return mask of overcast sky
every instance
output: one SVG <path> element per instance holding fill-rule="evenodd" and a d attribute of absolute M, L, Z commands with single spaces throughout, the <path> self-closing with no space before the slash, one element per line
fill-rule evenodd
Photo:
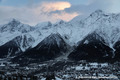
<path fill-rule="evenodd" d="M 98 9 L 100 9 L 106 12 L 111 13 L 120 13 L 120 0 L 0 0 L 0 24 L 3 24 L 8 22 L 9 21 L 13 18 L 17 19 L 22 22 L 28 24 L 32 25 L 36 25 L 36 24 L 41 22 L 52 21 L 50 22 L 55 23 L 57 21 L 61 20 L 61 19 L 65 21 L 69 21 L 75 17 L 79 15 L 80 16 L 85 15 L 85 16 L 90 14 L 92 12 Z"/>

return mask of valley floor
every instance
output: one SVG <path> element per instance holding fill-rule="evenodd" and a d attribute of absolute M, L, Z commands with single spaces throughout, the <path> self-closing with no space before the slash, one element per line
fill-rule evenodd
<path fill-rule="evenodd" d="M 20 80 L 18 79 L 23 80 L 46 80 L 46 78 L 49 78 L 51 80 L 50 78 L 52 78 L 58 80 L 119 80 L 120 78 L 120 64 L 119 62 L 111 63 L 103 63 L 91 62 L 81 61 L 77 62 L 65 60 L 57 60 L 59 61 L 53 60 L 42 63 L 33 63 L 26 66 L 21 66 L 18 64 L 14 64 L 7 61 L 0 60 L 0 80 Z"/>

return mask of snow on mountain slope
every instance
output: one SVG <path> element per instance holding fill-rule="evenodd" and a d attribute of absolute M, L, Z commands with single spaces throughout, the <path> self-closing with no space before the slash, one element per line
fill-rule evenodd
<path fill-rule="evenodd" d="M 48 21 L 49 22 L 38 23 L 36 26 L 37 29 L 48 29 L 52 27 L 52 23 Z"/>
<path fill-rule="evenodd" d="M 81 40 L 87 35 L 92 32 L 97 28 L 95 27 L 90 28 L 92 27 L 85 27 L 88 25 L 84 23 L 86 23 L 86 21 L 83 22 L 80 18 L 79 21 L 75 20 L 69 21 L 71 22 L 61 24 L 55 27 L 56 31 L 56 32 L 60 33 L 63 37 L 68 38 L 66 39 L 67 41 L 71 46 L 76 45 L 77 45 L 77 41 L 78 42 Z"/>
<path fill-rule="evenodd" d="M 1 52 L 0 57 L 6 57 L 4 56 L 8 57 L 11 57 L 17 55 L 18 53 L 22 53 L 32 46 L 33 42 L 35 41 L 33 37 L 31 35 L 25 34 L 21 34 L 23 35 L 18 36 L 4 44 L 0 46 L 0 54 Z"/>
<path fill-rule="evenodd" d="M 18 36 L 22 34 L 19 32 L 9 33 L 8 31 L 6 32 L 0 33 L 0 46 L 1 46 L 6 43 Z"/>
<path fill-rule="evenodd" d="M 50 34 L 53 33 L 59 33 L 66 41 L 68 43 L 72 46 L 75 45 L 77 45 L 79 41 L 81 41 L 83 39 L 89 34 L 95 31 L 98 34 L 102 37 L 103 37 L 106 43 L 106 45 L 108 45 L 113 49 L 114 49 L 113 46 L 116 42 L 117 41 L 119 40 L 120 36 L 120 26 L 119 28 L 120 24 L 120 14 L 114 14 L 110 13 L 112 14 L 105 13 L 101 10 L 98 10 L 96 11 L 91 14 L 87 18 L 83 18 L 82 16 L 82 19 L 79 15 L 78 17 L 74 19 L 69 22 L 66 22 L 62 21 L 58 22 L 55 24 L 50 24 L 50 22 L 48 22 L 41 24 L 37 25 L 37 27 L 41 27 L 40 28 L 36 28 L 41 32 L 41 36 L 42 37 L 38 38 L 38 42 L 40 42 L 42 40 Z M 41 28 L 45 27 L 44 26 L 48 28 L 43 29 L 45 30 L 41 29 Z M 51 25 L 48 25 L 49 24 Z M 39 40 L 40 38 L 40 41 Z"/>
<path fill-rule="evenodd" d="M 120 14 L 111 14 L 113 13 L 109 14 L 102 12 L 104 11 L 98 10 L 97 10 L 88 17 L 85 19 L 81 21 L 80 22 L 80 27 L 83 27 L 85 29 L 84 33 L 88 31 L 88 32 L 88 36 L 87 34 L 86 37 L 90 37 L 89 35 L 91 35 L 93 33 L 99 36 L 100 37 L 95 37 L 90 40 L 85 38 L 83 38 L 82 41 L 85 39 L 87 39 L 83 42 L 85 43 L 81 43 L 81 39 L 79 42 L 77 48 L 68 56 L 73 59 L 77 59 L 79 60 L 83 59 L 88 60 L 86 59 L 92 60 L 90 59 L 100 61 L 100 59 L 103 59 L 105 61 L 109 60 L 113 61 L 115 60 L 119 60 L 117 56 L 120 56 L 119 52 L 120 46 L 119 48 L 120 34 Z M 101 38 L 103 39 L 101 42 Z M 101 55 L 103 56 L 100 57 L 100 55 Z M 89 41 L 93 40 L 92 41 L 92 42 Z M 95 42 L 98 41 L 97 43 Z M 99 56 L 95 56 L 98 55 L 99 55 Z M 87 30 L 91 30 L 89 31 Z M 103 41 L 105 42 L 102 42 Z M 105 55 L 107 56 L 104 56 Z"/>
<path fill-rule="evenodd" d="M 21 35 L 22 34 L 27 33 L 34 30 L 35 28 L 25 24 L 20 23 L 18 20 L 13 19 L 13 20 L 8 23 L 9 24 L 1 25 L 0 28 L 0 46 L 8 42 L 16 37 Z"/>
<path fill-rule="evenodd" d="M 30 35 L 28 34 L 24 34 L 20 36 L 19 36 L 17 41 L 16 39 L 16 43 L 19 45 L 20 49 L 24 52 L 25 51 L 32 46 L 32 44 L 35 42 L 34 38 Z"/>
<path fill-rule="evenodd" d="M 105 41 L 107 45 L 109 45 L 112 49 L 113 47 L 113 46 L 120 38 L 120 22 L 119 24 L 120 20 L 120 14 L 109 14 L 102 12 L 104 11 L 98 10 L 96 11 L 91 14 L 90 15 L 90 16 L 84 19 L 80 20 L 80 22 L 75 23 L 75 24 L 71 22 L 70 21 L 71 28 L 70 26 L 71 30 L 71 33 L 73 33 L 69 36 L 71 36 L 71 41 L 74 42 L 76 41 L 77 43 L 80 39 L 81 40 L 86 36 L 94 31 L 99 35 L 104 38 Z"/>
<path fill-rule="evenodd" d="M 47 29 L 38 29 L 29 33 L 33 38 L 34 36 L 35 42 L 36 43 L 33 43 L 32 47 L 34 47 L 40 43 L 44 38 L 48 37 L 51 33 L 55 33 L 54 30 L 54 28 L 49 28 Z"/>
<path fill-rule="evenodd" d="M 82 21 L 80 18 L 78 22 L 78 18 L 76 21 L 75 19 L 69 22 L 66 22 L 62 21 L 58 22 L 55 24 L 51 24 L 50 22 L 46 22 L 38 24 L 34 27 L 37 29 L 29 33 L 36 39 L 34 40 L 36 40 L 34 44 L 33 43 L 33 47 L 34 47 L 41 41 L 50 34 L 53 33 L 58 33 L 63 36 L 63 37 L 66 41 L 67 42 L 72 46 L 76 44 L 81 40 L 87 35 L 91 32 L 94 31 L 94 27 L 92 25 L 92 29 L 91 27 L 87 27 L 87 26 L 95 21 L 97 21 L 93 19 L 93 22 L 92 19 L 91 17 L 90 19 L 86 19 Z M 5 26 L 1 28 L 2 32 L 6 31 L 10 31 L 9 30 L 14 32 L 14 30 L 17 31 L 19 31 L 17 30 L 24 32 L 23 30 L 19 30 L 21 27 L 22 24 L 18 21 L 14 19 L 12 20 L 14 21 L 12 21 L 6 25 L 10 25 L 6 27 L 7 26 Z M 23 26 L 22 28 L 24 29 L 24 27 L 26 31 L 30 31 L 31 29 L 31 28 L 28 30 L 26 30 L 26 26 Z M 41 34 L 41 36 L 39 35 Z M 40 31 L 40 34 L 39 33 Z"/>
<path fill-rule="evenodd" d="M 89 17 L 82 21 L 81 22 L 82 27 L 87 27 L 87 30 L 86 28 L 84 33 L 88 31 L 88 30 L 92 30 L 92 33 L 94 31 L 99 35 L 104 38 L 104 39 L 106 43 L 106 45 L 110 45 L 108 46 L 114 50 L 113 46 L 120 38 L 120 22 L 119 24 L 120 20 L 120 14 L 106 14 L 102 11 L 100 10 L 98 10 L 96 11 L 89 16 Z"/>
<path fill-rule="evenodd" d="M 107 61 L 111 60 L 111 62 L 114 57 L 113 51 L 110 47 L 106 45 L 104 39 L 95 32 L 92 33 L 87 36 L 81 41 L 80 40 L 79 44 L 76 49 L 74 49 L 72 53 L 70 53 L 69 57 L 68 55 L 69 59 L 77 60 L 81 60 L 96 61 L 101 61 L 99 62 L 103 61 Z"/>
<path fill-rule="evenodd" d="M 14 19 L 11 21 L 7 24 L 6 24 L 1 27 L 0 26 L 0 31 L 1 33 L 4 32 L 8 31 L 12 33 L 16 31 L 24 33 L 34 30 L 34 28 L 28 25 L 20 23 L 20 22 L 15 19 Z"/>
<path fill-rule="evenodd" d="M 18 21 L 14 19 L 10 22 L 7 24 L 0 26 L 0 45 L 4 45 L 7 42 L 18 36 L 26 34 L 26 35 L 30 35 L 34 40 L 31 47 L 33 48 L 35 47 L 42 41 L 51 34 L 54 34 L 59 33 L 66 43 L 72 46 L 78 46 L 80 41 L 82 41 L 85 37 L 94 32 L 103 38 L 105 42 L 104 44 L 108 46 L 115 51 L 114 46 L 116 42 L 120 41 L 120 14 L 104 13 L 102 10 L 98 10 L 94 12 L 89 16 L 85 18 L 79 16 L 75 18 L 69 22 L 60 21 L 54 24 L 53 24 L 50 22 L 48 22 L 40 23 L 33 27 L 29 26 L 30 25 L 23 24 Z M 27 49 L 23 49 L 24 52 Z M 22 50 L 22 47 L 21 48 Z"/>
<path fill-rule="evenodd" d="M 57 57 L 58 57 L 66 53 L 68 50 L 69 45 L 67 44 L 66 43 L 63 39 L 60 34 L 50 34 L 50 35 L 40 42 L 36 47 L 29 49 L 22 54 L 14 58 L 12 61 L 17 62 L 19 63 L 24 62 L 25 65 L 27 61 L 28 63 L 31 62 L 36 62 L 49 60 L 54 59 Z"/>
<path fill-rule="evenodd" d="M 97 23 L 99 24 L 95 25 L 99 27 L 96 31 L 100 36 L 104 38 L 107 44 L 112 48 L 113 48 L 113 45 L 119 40 L 120 36 L 120 25 L 119 20 L 120 22 L 120 16 L 112 14 L 108 15 L 103 17 L 104 18 L 99 19 Z"/>

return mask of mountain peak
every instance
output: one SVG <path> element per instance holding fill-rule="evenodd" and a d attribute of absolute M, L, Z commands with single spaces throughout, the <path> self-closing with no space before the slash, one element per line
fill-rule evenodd
<path fill-rule="evenodd" d="M 48 22 L 38 23 L 36 26 L 37 28 L 46 29 L 50 28 L 52 25 L 52 24 L 49 20 Z"/>
<path fill-rule="evenodd" d="M 53 25 L 56 26 L 66 23 L 65 21 L 61 20 L 58 21 Z"/>
<path fill-rule="evenodd" d="M 35 30 L 33 29 L 35 28 L 26 24 L 24 24 L 19 21 L 15 19 L 12 19 L 10 22 L 0 27 L 0 32 L 4 32 L 9 31 L 11 33 L 18 31 L 19 32 L 25 33 L 31 31 Z"/>
<path fill-rule="evenodd" d="M 55 23 L 57 24 L 62 24 L 66 21 L 60 20 L 57 22 Z"/>
<path fill-rule="evenodd" d="M 103 13 L 103 11 L 99 9 L 94 12 L 98 13 Z"/>
<path fill-rule="evenodd" d="M 57 37 L 55 36 L 60 37 L 62 36 L 58 33 L 51 33 L 48 37 L 52 38 L 50 37 Z"/>
<path fill-rule="evenodd" d="M 18 20 L 13 18 L 9 23 L 10 24 L 20 24 L 20 20 L 19 22 Z"/>
<path fill-rule="evenodd" d="M 100 16 L 104 14 L 105 13 L 101 10 L 97 10 L 91 14 L 89 15 L 94 17 L 95 16 Z"/>

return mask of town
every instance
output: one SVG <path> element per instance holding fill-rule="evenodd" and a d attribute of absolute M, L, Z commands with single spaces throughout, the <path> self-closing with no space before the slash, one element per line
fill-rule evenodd
<path fill-rule="evenodd" d="M 120 78 L 120 64 L 119 62 L 113 63 L 101 63 L 91 62 L 81 61 L 77 62 L 65 60 L 57 60 L 59 61 L 53 60 L 44 62 L 36 63 L 32 63 L 26 66 L 20 66 L 22 65 L 12 63 L 8 61 L 5 61 L 1 60 L 0 63 L 0 80 L 119 80 Z M 49 78 L 51 79 L 46 79 Z"/>

